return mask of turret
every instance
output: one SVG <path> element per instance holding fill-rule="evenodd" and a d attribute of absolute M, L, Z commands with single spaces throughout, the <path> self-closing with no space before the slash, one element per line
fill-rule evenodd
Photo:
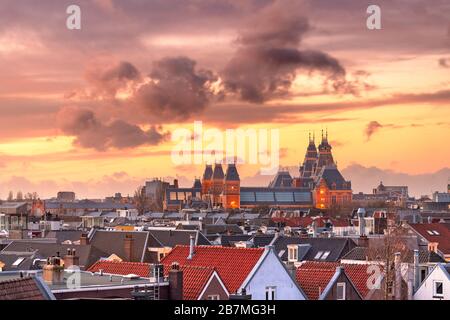
<path fill-rule="evenodd" d="M 240 207 L 240 179 L 235 163 L 230 163 L 227 167 L 226 173 L 224 177 L 224 185 L 222 201 L 223 205 L 225 209 L 234 209 Z"/>
<path fill-rule="evenodd" d="M 212 192 L 211 188 L 212 186 L 212 179 L 213 173 L 212 166 L 210 165 L 206 165 L 202 178 L 201 184 L 202 190 L 202 195 L 206 195 Z"/>
<path fill-rule="evenodd" d="M 303 164 L 300 168 L 300 177 L 303 178 L 309 178 L 314 172 L 314 166 L 316 162 L 318 157 L 317 150 L 315 144 L 315 134 L 311 139 L 311 134 L 309 134 L 309 142 L 304 159 Z"/>
<path fill-rule="evenodd" d="M 324 136 L 323 131 L 322 129 L 322 140 L 319 146 L 318 147 L 319 153 L 318 158 L 316 164 L 315 173 L 316 175 L 320 172 L 323 167 L 328 166 L 334 166 L 335 164 L 331 151 L 332 149 L 331 145 L 328 142 L 328 134 L 327 130 Z"/>

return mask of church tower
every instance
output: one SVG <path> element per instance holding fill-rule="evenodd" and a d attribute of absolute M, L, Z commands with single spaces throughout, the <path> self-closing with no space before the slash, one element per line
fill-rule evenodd
<path fill-rule="evenodd" d="M 240 207 L 240 178 L 235 164 L 233 163 L 228 164 L 228 165 L 224 179 L 224 186 L 222 200 L 223 205 L 225 209 L 235 209 Z"/>
<path fill-rule="evenodd" d="M 223 191 L 223 187 L 224 173 L 222 168 L 222 164 L 218 163 L 216 163 L 214 167 L 214 169 L 212 177 L 212 184 L 213 204 L 217 205 L 221 204 L 221 200 L 220 197 Z"/>
<path fill-rule="evenodd" d="M 210 165 L 206 165 L 202 178 L 201 184 L 202 196 L 212 193 L 212 189 L 211 191 L 212 185 L 212 179 L 213 173 L 212 166 Z"/>
<path fill-rule="evenodd" d="M 317 162 L 316 161 L 315 175 L 318 175 L 323 167 L 333 165 L 335 165 L 331 151 L 332 149 L 331 145 L 328 142 L 328 132 L 324 135 L 322 129 L 322 139 L 321 143 L 318 147 L 319 152 Z"/>
<path fill-rule="evenodd" d="M 311 139 L 311 134 L 309 134 L 309 142 L 303 163 L 303 164 L 300 168 L 300 178 L 308 178 L 312 176 L 314 172 L 314 167 L 318 158 L 318 155 L 315 143 L 315 134 Z"/>

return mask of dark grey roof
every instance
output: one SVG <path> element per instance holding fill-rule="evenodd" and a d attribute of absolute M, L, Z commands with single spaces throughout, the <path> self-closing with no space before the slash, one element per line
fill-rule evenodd
<path fill-rule="evenodd" d="M 193 186 L 193 188 L 197 188 L 197 189 L 202 187 L 202 185 L 200 179 L 195 179 Z"/>
<path fill-rule="evenodd" d="M 221 164 L 215 164 L 215 165 L 213 173 L 213 179 L 222 179 L 224 178 L 224 174 L 223 169 Z"/>
<path fill-rule="evenodd" d="M 190 236 L 194 234 L 196 241 L 196 245 L 211 245 L 211 243 L 207 240 L 203 234 L 197 231 L 189 230 L 158 230 L 152 229 L 148 231 L 152 236 L 154 238 L 149 240 L 148 247 L 174 247 L 177 245 L 190 245 Z"/>
<path fill-rule="evenodd" d="M 240 178 L 236 167 L 235 164 L 229 163 L 231 164 L 228 164 L 225 176 L 225 180 L 228 181 L 240 181 Z"/>
<path fill-rule="evenodd" d="M 320 259 L 320 261 L 334 262 L 339 260 L 348 252 L 357 245 L 350 239 L 346 238 L 312 238 L 292 237 L 280 236 L 276 239 L 275 239 L 273 244 L 277 253 L 283 261 L 286 261 L 288 257 L 288 253 L 287 246 L 290 244 L 310 244 L 311 247 L 303 258 L 303 260 L 310 261 L 315 261 L 316 257 L 319 252 L 329 252 L 328 256 L 324 259 Z"/>
<path fill-rule="evenodd" d="M 256 204 L 274 206 L 279 206 L 288 205 L 292 206 L 299 205 L 297 206 L 312 205 L 312 196 L 311 191 L 305 188 L 279 188 L 257 187 L 241 187 L 240 192 L 240 205 L 254 205 Z"/>
<path fill-rule="evenodd" d="M 30 270 L 32 266 L 34 257 L 35 257 L 35 252 L 16 252 L 2 251 L 0 254 L 0 262 L 6 264 L 2 267 L 2 271 L 25 270 Z M 16 263 L 16 265 L 13 264 Z"/>
<path fill-rule="evenodd" d="M 204 232 L 207 234 L 222 234 L 227 233 L 238 234 L 242 234 L 243 232 L 241 228 L 236 224 L 208 224 L 204 226 Z"/>
<path fill-rule="evenodd" d="M 90 245 L 67 245 L 44 242 L 30 241 L 12 241 L 1 253 L 8 252 L 35 252 L 35 258 L 45 259 L 51 256 L 56 256 L 59 251 L 60 256 L 62 257 L 66 254 L 68 249 L 75 249 L 76 253 L 79 257 L 80 261 L 80 268 L 87 268 L 101 257 L 99 253 Z"/>
<path fill-rule="evenodd" d="M 355 247 L 342 257 L 342 259 L 349 260 L 365 261 L 369 258 L 368 247 Z M 434 252 L 423 249 L 419 249 L 419 263 L 423 264 L 428 263 L 445 263 L 445 259 L 440 256 Z M 410 249 L 406 254 L 404 262 L 413 263 L 414 251 Z"/>
<path fill-rule="evenodd" d="M 280 170 L 281 171 L 278 171 L 274 178 L 269 184 L 268 188 L 276 188 L 291 187 L 293 179 L 288 171 L 284 171 Z"/>
<path fill-rule="evenodd" d="M 133 231 L 115 231 L 95 230 L 90 238 L 90 244 L 98 250 L 102 257 L 107 257 L 114 254 L 125 260 L 126 256 L 124 247 L 126 235 L 131 235 L 133 239 L 132 262 L 146 262 L 146 244 L 148 243 L 151 236 L 149 232 L 143 231 L 139 232 Z"/>
<path fill-rule="evenodd" d="M 81 236 L 83 232 L 79 230 L 60 230 L 56 231 L 52 231 L 48 232 L 45 238 L 55 238 L 57 243 L 61 243 L 68 240 L 72 242 L 79 240 L 80 240 Z"/>
<path fill-rule="evenodd" d="M 88 200 L 80 200 L 82 201 L 72 202 L 49 201 L 45 201 L 45 209 L 79 209 L 92 210 L 99 209 L 106 210 L 129 209 L 133 209 L 136 207 L 132 204 L 125 204 L 113 202 L 99 202 Z"/>
<path fill-rule="evenodd" d="M 332 189 L 341 190 L 347 190 L 351 189 L 351 184 L 349 181 L 345 181 L 345 180 L 339 171 L 336 166 L 327 166 L 323 167 L 318 177 L 317 183 L 322 177 L 324 179 L 328 187 L 328 188 Z"/>
<path fill-rule="evenodd" d="M 210 180 L 212 177 L 213 173 L 212 166 L 210 165 L 206 165 L 205 170 L 203 174 L 203 179 L 206 180 Z"/>
<path fill-rule="evenodd" d="M 251 235 L 247 235 L 242 234 L 238 235 L 221 235 L 220 239 L 221 243 L 221 245 L 227 247 L 234 246 L 235 241 L 236 242 L 243 241 L 249 241 L 252 237 Z"/>
<path fill-rule="evenodd" d="M 270 244 L 272 241 L 275 235 L 273 234 L 268 234 L 270 235 L 264 234 L 255 234 L 252 239 L 252 241 L 255 247 L 264 247 Z"/>

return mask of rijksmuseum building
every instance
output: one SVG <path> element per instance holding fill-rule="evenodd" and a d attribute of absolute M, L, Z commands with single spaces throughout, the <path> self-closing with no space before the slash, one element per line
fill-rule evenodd
<path fill-rule="evenodd" d="M 299 176 L 293 178 L 287 170 L 280 170 L 267 187 L 244 187 L 240 185 L 240 178 L 235 164 L 228 164 L 225 173 L 221 164 L 206 165 L 202 178 L 195 180 L 193 187 L 189 188 L 179 188 L 176 184 L 169 186 L 165 189 L 164 207 L 168 210 L 176 210 L 182 208 L 200 206 L 212 208 L 235 209 L 242 209 L 266 206 L 284 209 L 297 209 L 308 208 L 327 209 L 344 205 L 352 201 L 351 182 L 345 180 L 339 171 L 332 155 L 332 148 L 328 141 L 328 134 L 322 134 L 321 142 L 316 148 L 315 139 L 309 136 L 309 142 L 303 163 L 299 168 Z"/>

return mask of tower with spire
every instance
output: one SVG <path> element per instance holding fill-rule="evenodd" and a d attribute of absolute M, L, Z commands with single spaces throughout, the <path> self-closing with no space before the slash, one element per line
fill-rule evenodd
<path fill-rule="evenodd" d="M 326 130 L 325 136 L 322 129 L 322 139 L 320 144 L 318 147 L 318 156 L 315 167 L 315 175 L 318 175 L 321 171 L 323 167 L 328 166 L 335 166 L 335 162 L 334 162 L 332 154 L 332 148 L 328 141 L 328 131 Z"/>
<path fill-rule="evenodd" d="M 212 178 L 212 186 L 213 204 L 216 205 L 221 205 L 221 195 L 223 191 L 223 186 L 224 174 L 223 170 L 222 165 L 221 163 L 216 163 L 214 167 Z"/>
<path fill-rule="evenodd" d="M 222 201 L 224 209 L 236 209 L 240 207 L 240 179 L 235 163 L 229 163 L 227 167 L 226 173 L 223 181 L 224 185 L 223 188 Z"/>
<path fill-rule="evenodd" d="M 310 178 L 313 174 L 315 170 L 315 166 L 318 159 L 318 155 L 315 143 L 315 136 L 314 132 L 311 138 L 311 133 L 309 133 L 309 142 L 303 163 L 300 167 L 300 178 Z"/>
<path fill-rule="evenodd" d="M 202 195 L 206 195 L 212 193 L 212 189 L 211 191 L 212 185 L 212 180 L 213 172 L 212 165 L 208 165 L 208 163 L 206 166 L 203 174 L 201 183 L 202 189 L 201 188 Z"/>

